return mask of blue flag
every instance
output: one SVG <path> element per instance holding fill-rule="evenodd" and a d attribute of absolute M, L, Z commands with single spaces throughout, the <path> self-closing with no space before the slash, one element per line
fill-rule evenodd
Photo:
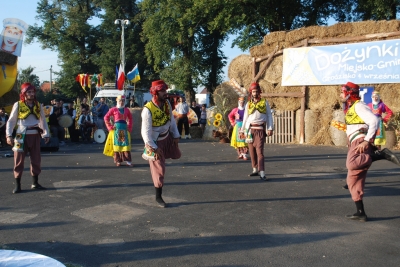
<path fill-rule="evenodd" d="M 138 64 L 136 64 L 134 68 L 133 67 L 132 71 L 128 72 L 126 76 L 128 80 L 134 83 L 135 83 L 140 80 L 140 76 L 138 68 Z"/>

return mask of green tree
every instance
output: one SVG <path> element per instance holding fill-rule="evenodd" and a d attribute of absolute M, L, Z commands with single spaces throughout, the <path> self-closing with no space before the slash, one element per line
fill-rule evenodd
<path fill-rule="evenodd" d="M 70 97 L 74 97 L 85 94 L 81 87 L 76 83 L 75 78 L 79 73 L 99 73 L 99 68 L 92 60 L 93 56 L 100 51 L 97 46 L 97 38 L 100 34 L 98 27 L 90 24 L 89 21 L 97 15 L 101 10 L 99 6 L 100 0 L 77 0 L 61 1 L 39 0 L 37 8 L 37 18 L 41 20 L 43 26 L 34 25 L 28 28 L 26 42 L 31 43 L 36 39 L 40 42 L 43 49 L 48 49 L 58 52 L 59 59 L 59 63 L 62 69 L 58 76 L 57 83 L 63 92 Z"/>
<path fill-rule="evenodd" d="M 219 31 L 216 27 L 212 34 L 208 24 L 211 19 L 218 11 L 217 5 L 207 13 L 199 7 L 204 6 L 204 2 L 208 2 L 212 5 L 211 1 L 188 0 L 159 0 L 155 1 L 149 0 L 145 0 L 140 3 L 141 17 L 144 21 L 143 26 L 142 39 L 145 43 L 145 52 L 147 57 L 148 63 L 152 65 L 155 71 L 159 72 L 161 77 L 171 84 L 175 85 L 179 89 L 183 89 L 193 101 L 195 93 L 194 89 L 201 85 L 206 85 L 210 91 L 221 81 L 222 68 L 226 63 L 225 58 L 220 49 L 227 33 Z"/>
<path fill-rule="evenodd" d="M 396 19 L 399 12 L 400 6 L 400 0 L 382 0 L 378 1 L 374 0 L 358 0 L 354 11 L 355 15 L 355 20 L 391 20 Z"/>
<path fill-rule="evenodd" d="M 41 87 L 40 86 L 40 82 L 39 77 L 35 74 L 33 74 L 35 67 L 30 66 L 25 69 L 22 69 L 18 71 L 17 80 L 18 87 L 19 89 L 23 82 L 28 82 L 32 84 L 37 88 Z"/>
<path fill-rule="evenodd" d="M 99 29 L 101 34 L 98 38 L 97 44 L 102 52 L 97 54 L 94 60 L 96 64 L 100 66 L 102 74 L 106 77 L 110 77 L 109 82 L 113 82 L 116 75 L 116 66 L 121 63 L 120 57 L 121 35 L 121 25 L 115 25 L 114 22 L 116 19 L 129 20 L 131 24 L 125 26 L 124 34 L 125 54 L 125 58 L 126 64 L 125 69 L 125 73 L 129 72 L 138 63 L 141 79 L 137 85 L 148 89 L 150 81 L 160 77 L 154 73 L 152 66 L 147 65 L 147 60 L 144 51 L 144 43 L 141 41 L 140 36 L 142 29 L 142 22 L 139 18 L 139 10 L 135 1 L 129 0 L 103 0 L 101 3 L 102 12 L 99 16 L 102 22 Z"/>

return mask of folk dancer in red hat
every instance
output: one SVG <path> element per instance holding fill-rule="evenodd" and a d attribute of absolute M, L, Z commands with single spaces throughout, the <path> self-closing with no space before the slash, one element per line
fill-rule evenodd
<path fill-rule="evenodd" d="M 372 103 L 369 103 L 368 106 L 372 111 L 379 119 L 379 124 L 374 143 L 380 151 L 382 145 L 385 145 L 386 143 L 385 125 L 387 124 L 393 114 L 393 113 L 388 106 L 384 104 L 382 100 L 381 101 L 379 92 L 375 91 L 372 94 Z M 381 118 L 383 113 L 386 113 L 385 117 Z"/>
<path fill-rule="evenodd" d="M 43 136 L 45 143 L 49 143 L 49 131 L 42 105 L 36 99 L 36 87 L 30 83 L 24 83 L 21 85 L 20 100 L 14 104 L 7 123 L 6 128 L 7 143 L 13 147 L 14 155 L 14 167 L 15 187 L 13 194 L 21 192 L 21 179 L 24 168 L 24 162 L 26 154 L 29 153 L 30 163 L 30 170 L 33 180 L 31 189 L 47 189 L 38 183 L 38 177 L 41 172 L 41 163 L 40 140 Z M 16 125 L 17 127 L 15 139 L 11 136 Z"/>
<path fill-rule="evenodd" d="M 132 167 L 131 158 L 131 142 L 130 133 L 132 132 L 133 122 L 132 115 L 129 109 L 125 107 L 125 95 L 119 95 L 116 99 L 117 103 L 116 107 L 111 108 L 104 117 L 104 121 L 109 133 L 109 137 L 111 142 L 106 142 L 106 147 L 112 144 L 114 153 L 113 154 L 114 162 L 118 167 L 125 162 L 126 166 Z"/>
<path fill-rule="evenodd" d="M 273 119 L 270 107 L 268 101 L 265 99 L 261 98 L 261 89 L 258 83 L 251 83 L 249 90 L 249 101 L 245 108 L 243 123 L 240 133 L 242 139 L 245 138 L 248 144 L 253 170 L 249 176 L 260 176 L 260 179 L 266 181 L 269 179 L 265 176 L 264 159 L 264 144 L 266 140 L 266 135 L 271 136 L 273 133 Z"/>
<path fill-rule="evenodd" d="M 345 217 L 352 220 L 367 221 L 367 216 L 364 209 L 363 200 L 365 181 L 368 169 L 374 161 L 385 159 L 394 163 L 400 165 L 399 159 L 389 149 L 384 149 L 380 152 L 374 145 L 374 139 L 379 122 L 379 120 L 364 102 L 360 101 L 359 92 L 359 85 L 350 82 L 342 86 L 340 97 L 344 107 L 345 115 L 345 120 L 347 127 L 346 132 L 348 140 L 348 152 L 346 161 L 346 165 L 348 172 L 346 181 L 352 198 L 358 211 L 354 214 Z"/>
<path fill-rule="evenodd" d="M 150 152 L 154 152 L 154 159 L 149 160 L 150 169 L 156 194 L 156 202 L 161 207 L 167 207 L 162 197 L 162 189 L 164 185 L 165 165 L 165 158 L 178 159 L 182 156 L 178 146 L 180 136 L 172 111 L 171 105 L 167 99 L 167 93 L 168 85 L 162 80 L 152 81 L 152 85 L 150 91 L 153 97 L 144 107 L 141 115 L 142 119 L 141 135 L 144 141 L 146 150 Z"/>
<path fill-rule="evenodd" d="M 242 128 L 243 118 L 245 110 L 245 104 L 244 97 L 239 97 L 238 102 L 238 107 L 233 109 L 229 114 L 228 117 L 231 124 L 233 128 L 231 139 L 231 146 L 235 148 L 238 154 L 238 159 L 248 160 L 248 146 L 244 139 L 240 139 L 239 133 L 239 129 L 241 129 Z"/>

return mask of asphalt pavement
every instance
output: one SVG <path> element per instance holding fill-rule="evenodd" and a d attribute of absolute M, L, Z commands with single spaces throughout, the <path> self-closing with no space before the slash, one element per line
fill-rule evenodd
<path fill-rule="evenodd" d="M 13 194 L 13 157 L 0 157 L 0 248 L 33 252 L 51 257 L 69 266 L 298 266 L 400 266 L 400 190 L 399 167 L 387 161 L 376 161 L 368 173 L 364 202 L 369 221 L 365 223 L 346 219 L 344 215 L 355 213 L 356 209 L 348 191 L 343 189 L 346 175 L 345 160 L 347 148 L 343 147 L 300 145 L 265 145 L 266 176 L 271 180 L 266 182 L 256 177 L 248 177 L 252 170 L 250 161 L 236 160 L 236 152 L 227 144 L 194 140 L 181 140 L 182 159 L 168 160 L 163 196 L 168 205 L 165 209 L 156 206 L 154 190 L 147 161 L 141 159 L 142 141 L 134 141 L 132 148 L 133 168 L 115 166 L 111 157 L 104 157 L 102 144 L 66 144 L 58 152 L 42 152 L 42 172 L 38 182 L 49 190 L 35 191 L 30 189 L 29 158 L 25 162 L 25 170 L 22 180 L 23 193 Z M 1 156 L 11 151 L 2 149 Z"/>

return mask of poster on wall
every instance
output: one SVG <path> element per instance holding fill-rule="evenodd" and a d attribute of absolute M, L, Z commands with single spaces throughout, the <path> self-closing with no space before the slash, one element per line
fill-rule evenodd
<path fill-rule="evenodd" d="M 293 48 L 284 49 L 283 56 L 282 86 L 326 85 L 340 85 L 345 84 L 349 81 L 358 84 L 400 83 L 400 39 L 389 40 L 324 46 Z"/>
<path fill-rule="evenodd" d="M 374 87 L 372 86 L 368 86 L 370 87 L 360 87 L 360 93 L 361 101 L 365 102 L 367 104 L 372 103 L 372 92 L 374 91 Z"/>
<path fill-rule="evenodd" d="M 21 56 L 21 52 L 24 34 L 30 26 L 23 21 L 15 18 L 7 18 L 3 20 L 3 29 L 0 36 L 0 41 L 1 45 L 0 47 L 0 51 L 7 52 L 19 57 Z"/>

